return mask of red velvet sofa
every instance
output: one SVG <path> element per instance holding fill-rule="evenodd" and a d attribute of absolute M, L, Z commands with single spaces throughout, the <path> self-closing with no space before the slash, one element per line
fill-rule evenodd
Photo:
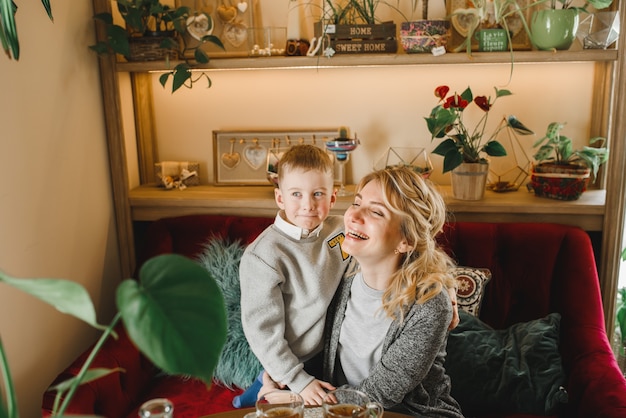
<path fill-rule="evenodd" d="M 487 268 L 491 271 L 492 277 L 485 289 L 479 318 L 496 329 L 503 329 L 514 324 L 541 318 L 554 311 L 561 314 L 559 350 L 566 375 L 565 387 L 570 400 L 558 416 L 588 418 L 593 417 L 626 418 L 626 382 L 616 363 L 606 334 L 595 259 L 589 236 L 579 228 L 553 224 L 503 223 L 470 223 L 458 222 L 448 224 L 440 242 L 460 265 Z M 215 383 L 209 388 L 195 380 L 163 375 L 137 351 L 120 328 L 120 339 L 108 341 L 93 364 L 102 367 L 122 367 L 126 372 L 113 374 L 80 387 L 69 410 L 73 414 L 90 414 L 111 418 L 136 417 L 138 407 L 146 400 L 157 397 L 166 397 L 174 402 L 176 418 L 194 418 L 231 409 L 232 396 L 240 392 Z M 201 251 L 202 245 L 211 236 L 225 236 L 248 243 L 273 221 L 269 218 L 263 218 L 211 215 L 192 215 L 165 219 L 150 223 L 142 234 L 138 252 L 139 263 L 154 255 L 173 252 L 193 257 Z M 85 352 L 57 377 L 53 384 L 76 375 L 88 352 Z M 529 418 L 535 416 L 511 412 L 503 414 L 475 414 L 480 417 Z M 43 396 L 42 415 L 49 415 L 53 400 L 51 392 Z"/>

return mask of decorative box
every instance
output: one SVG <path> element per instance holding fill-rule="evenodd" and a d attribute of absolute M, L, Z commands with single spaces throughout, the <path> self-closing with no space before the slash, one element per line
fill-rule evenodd
<path fill-rule="evenodd" d="M 195 186 L 199 185 L 199 163 L 192 161 L 164 161 L 162 162 L 155 163 L 155 174 L 159 181 L 159 186 L 168 188 L 184 186 Z"/>

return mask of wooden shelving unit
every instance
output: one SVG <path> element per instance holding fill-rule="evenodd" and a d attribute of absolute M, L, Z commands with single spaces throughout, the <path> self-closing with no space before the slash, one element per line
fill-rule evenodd
<path fill-rule="evenodd" d="M 607 324 L 613 324 L 616 291 L 624 224 L 626 176 L 626 60 L 623 47 L 626 43 L 626 36 L 623 30 L 617 43 L 622 49 L 563 51 L 515 51 L 514 63 L 534 63 L 548 66 L 569 62 L 595 62 L 597 67 L 594 83 L 593 123 L 592 133 L 609 137 L 610 158 L 601 190 L 588 191 L 577 202 L 563 202 L 537 198 L 524 191 L 499 195 L 488 191 L 486 199 L 478 202 L 460 202 L 447 198 L 451 212 L 459 220 L 517 221 L 542 220 L 578 225 L 590 231 L 599 231 L 602 235 L 601 254 L 599 262 L 604 305 Z M 135 265 L 133 222 L 191 213 L 272 214 L 275 210 L 270 187 L 248 188 L 201 186 L 181 191 L 167 191 L 146 185 L 130 190 L 123 129 L 121 121 L 121 104 L 118 73 L 131 73 L 139 155 L 139 170 L 145 184 L 155 161 L 151 145 L 152 120 L 150 82 L 150 72 L 168 71 L 165 63 L 117 63 L 113 57 L 103 57 L 100 62 L 102 86 L 119 243 L 123 272 L 126 277 L 133 273 Z M 451 53 L 436 57 L 429 54 L 356 55 L 335 56 L 331 58 L 305 57 L 231 58 L 214 59 L 199 68 L 209 71 L 232 71 L 256 69 L 341 68 L 399 66 L 502 64 L 511 63 L 511 53 L 476 53 L 470 57 L 463 53 Z M 93 0 L 94 14 L 111 10 L 110 0 Z M 335 209 L 340 212 L 347 207 L 348 201 L 340 200 Z M 620 11 L 621 27 L 626 27 L 625 8 Z M 102 39 L 106 36 L 102 27 L 97 26 L 97 38 Z M 576 80 L 572 80 L 572 88 L 576 88 Z"/>

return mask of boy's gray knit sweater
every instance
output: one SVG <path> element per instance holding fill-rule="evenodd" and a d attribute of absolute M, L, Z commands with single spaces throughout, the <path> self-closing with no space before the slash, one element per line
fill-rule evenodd
<path fill-rule="evenodd" d="M 356 388 L 368 394 L 371 399 L 381 403 L 384 408 L 406 413 L 419 417 L 463 418 L 460 407 L 450 394 L 451 384 L 449 376 L 445 372 L 444 366 L 448 328 L 452 318 L 452 305 L 445 291 L 423 304 L 414 304 L 408 312 L 403 323 L 394 320 L 388 329 L 383 345 L 381 358 L 370 371 L 369 376 L 359 384 Z M 355 275 L 351 274 L 342 280 L 328 312 L 324 352 L 324 380 L 333 383 L 337 382 L 336 375 L 340 370 L 337 353 L 341 326 L 350 294 L 350 288 Z"/>
<path fill-rule="evenodd" d="M 340 244 L 343 239 L 343 216 L 329 216 L 324 222 L 319 235 L 313 234 L 299 240 L 292 238 L 273 225 L 260 234 L 258 238 L 246 248 L 240 263 L 241 308 L 243 329 L 252 350 L 264 368 L 274 380 L 288 385 L 291 390 L 301 392 L 314 378 L 304 371 L 302 363 L 322 351 L 324 326 L 327 309 L 349 261 L 348 255 L 342 252 Z"/>

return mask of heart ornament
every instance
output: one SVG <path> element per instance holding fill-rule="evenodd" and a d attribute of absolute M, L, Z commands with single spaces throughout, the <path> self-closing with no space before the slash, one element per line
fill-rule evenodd
<path fill-rule="evenodd" d="M 248 7 L 248 3 L 245 1 L 240 1 L 242 2 L 238 3 L 237 7 L 241 13 L 245 13 Z"/>
<path fill-rule="evenodd" d="M 479 20 L 479 10 L 474 8 L 466 8 L 468 9 L 459 8 L 454 11 L 451 15 L 450 19 L 453 26 L 458 33 L 463 37 L 467 37 L 469 31 L 472 26 L 477 27 Z"/>
<path fill-rule="evenodd" d="M 236 7 L 232 6 L 227 6 L 223 4 L 217 8 L 217 14 L 221 21 L 227 23 L 234 21 L 237 16 L 238 11 Z"/>
<path fill-rule="evenodd" d="M 233 169 L 239 165 L 241 158 L 240 159 L 240 154 L 236 152 L 232 152 L 228 153 L 224 153 L 221 155 L 221 159 L 222 165 L 229 169 Z"/>
<path fill-rule="evenodd" d="M 266 163 L 267 155 L 267 149 L 261 145 L 255 144 L 246 146 L 243 151 L 244 159 L 253 170 L 257 170 Z"/>
<path fill-rule="evenodd" d="M 223 31 L 224 31 L 223 35 L 224 39 L 237 48 L 244 44 L 247 40 L 248 35 L 247 28 L 245 24 L 241 22 L 235 23 L 225 23 Z"/>
<path fill-rule="evenodd" d="M 205 36 L 212 34 L 213 28 L 213 21 L 211 17 L 204 14 L 198 14 L 200 15 L 190 16 L 186 21 L 187 30 L 192 37 L 199 41 Z"/>

